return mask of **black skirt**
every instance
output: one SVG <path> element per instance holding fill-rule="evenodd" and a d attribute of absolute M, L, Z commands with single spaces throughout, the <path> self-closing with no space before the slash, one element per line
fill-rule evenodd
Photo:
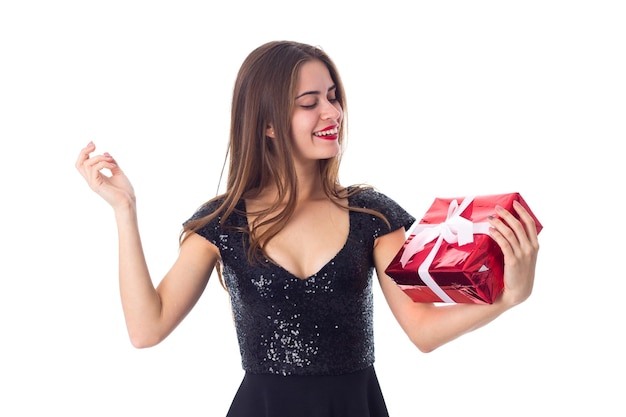
<path fill-rule="evenodd" d="M 269 374 L 258 374 L 246 373 L 226 417 L 389 417 L 388 411 L 373 366 L 363 370 L 348 374 L 333 376 L 284 376 Z"/>

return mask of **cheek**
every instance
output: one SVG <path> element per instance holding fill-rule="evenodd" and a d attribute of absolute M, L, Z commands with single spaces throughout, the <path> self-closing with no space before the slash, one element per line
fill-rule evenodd
<path fill-rule="evenodd" d="M 310 113 L 302 112 L 295 115 L 292 119 L 292 133 L 297 135 L 299 133 L 310 133 L 316 126 L 316 121 L 314 117 L 311 117 Z"/>
<path fill-rule="evenodd" d="M 305 117 L 299 116 L 301 117 L 296 117 L 292 118 L 292 124 L 290 133 L 291 135 L 291 140 L 293 144 L 297 147 L 299 143 L 300 143 L 310 134 L 310 130 Z"/>

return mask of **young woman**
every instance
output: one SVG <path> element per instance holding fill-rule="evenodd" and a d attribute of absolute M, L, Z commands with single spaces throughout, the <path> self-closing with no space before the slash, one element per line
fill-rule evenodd
<path fill-rule="evenodd" d="M 388 416 L 373 366 L 372 280 L 374 269 L 390 309 L 412 342 L 425 353 L 489 322 L 531 295 L 538 247 L 535 223 L 521 206 L 515 206 L 519 222 L 510 212 L 497 208 L 498 218 L 491 220 L 491 235 L 502 249 L 505 259 L 505 290 L 494 305 L 455 304 L 443 306 L 414 302 L 383 272 L 405 241 L 405 232 L 415 219 L 388 197 L 368 186 L 341 186 L 338 177 L 344 131 L 345 93 L 336 67 L 327 55 L 316 47 L 293 42 L 270 42 L 254 50 L 243 63 L 234 88 L 229 151 L 229 167 L 226 191 L 203 205 L 184 225 L 178 259 L 154 289 L 141 245 L 133 188 L 111 154 L 95 155 L 93 142 L 80 151 L 76 166 L 91 188 L 114 208 L 119 238 L 120 285 L 123 308 L 131 342 L 136 348 L 157 345 L 182 321 L 200 297 L 215 267 L 230 295 L 245 376 L 227 416 Z"/>

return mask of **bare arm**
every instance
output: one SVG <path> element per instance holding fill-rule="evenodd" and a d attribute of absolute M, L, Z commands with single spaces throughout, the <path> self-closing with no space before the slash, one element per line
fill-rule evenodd
<path fill-rule="evenodd" d="M 496 318 L 504 312 L 528 298 L 532 291 L 537 255 L 539 247 L 534 221 L 521 206 L 516 205 L 515 209 L 518 213 L 522 221 L 518 221 L 506 210 L 497 210 L 501 219 L 491 220 L 492 229 L 491 234 L 503 251 L 505 263 L 505 288 L 498 300 L 491 305 L 463 304 L 437 305 L 430 303 L 415 303 L 383 272 L 405 241 L 405 232 L 401 229 L 377 239 L 374 253 L 377 271 L 384 295 L 395 317 L 412 342 L 423 352 L 429 352 L 462 335 L 483 326 Z"/>
<path fill-rule="evenodd" d="M 156 289 L 153 283 L 146 262 L 139 232 L 134 191 L 129 181 L 112 157 L 108 154 L 89 156 L 95 149 L 95 144 L 91 143 L 79 152 L 76 166 L 92 190 L 98 194 L 113 207 L 118 231 L 119 257 L 119 281 L 121 298 L 127 327 L 132 344 L 137 347 L 153 346 L 163 340 L 182 320 L 196 303 L 205 288 L 211 273 L 219 257 L 218 249 L 200 236 L 192 234 L 181 247 L 178 258 Z M 110 170 L 111 176 L 103 175 L 104 168 Z"/>

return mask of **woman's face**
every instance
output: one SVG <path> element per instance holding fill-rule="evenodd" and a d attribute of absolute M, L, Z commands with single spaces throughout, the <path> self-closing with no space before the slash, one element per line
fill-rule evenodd
<path fill-rule="evenodd" d="M 295 105 L 292 117 L 292 138 L 294 146 L 294 159 L 303 163 L 308 161 L 333 158 L 340 150 L 338 139 L 339 128 L 343 117 L 343 111 L 340 104 L 336 98 L 336 87 L 325 64 L 317 60 L 305 62 L 300 69 L 295 100 Z"/>

